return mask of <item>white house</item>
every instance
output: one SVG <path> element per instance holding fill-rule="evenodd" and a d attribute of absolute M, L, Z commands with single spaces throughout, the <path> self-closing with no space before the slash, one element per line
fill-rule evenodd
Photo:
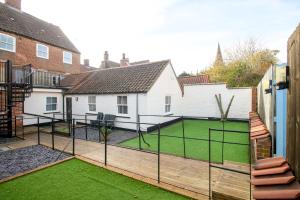
<path fill-rule="evenodd" d="M 64 89 L 60 89 L 50 88 L 46 89 L 38 88 L 34 89 L 31 97 L 25 100 L 25 113 L 29 113 L 51 117 L 54 112 L 56 118 L 62 118 L 62 113 L 72 113 L 74 118 L 78 119 L 78 122 L 84 122 L 84 116 L 78 116 L 88 114 L 88 120 L 94 120 L 98 112 L 116 115 L 116 127 L 128 129 L 136 129 L 136 121 L 154 124 L 175 120 L 177 116 L 219 118 L 220 114 L 217 103 L 215 98 L 215 94 L 222 94 L 222 102 L 225 110 L 233 94 L 235 96 L 229 114 L 229 118 L 242 119 L 248 119 L 248 114 L 251 110 L 251 97 L 252 93 L 251 88 L 227 88 L 226 84 L 220 83 L 209 83 L 209 78 L 205 75 L 191 77 L 177 78 L 170 61 L 166 60 L 155 62 L 146 62 L 137 64 L 123 65 L 120 67 L 106 68 L 88 72 L 77 74 L 68 75 L 62 80 L 61 85 Z M 139 120 L 137 115 L 160 115 L 164 117 L 152 116 L 141 116 Z M 31 124 L 35 121 L 26 120 L 25 124 Z M 142 128 L 151 127 L 143 124 Z"/>
<path fill-rule="evenodd" d="M 77 75 L 69 75 L 64 79 L 65 86 L 69 86 L 74 85 L 65 94 L 65 112 L 71 112 L 66 109 L 71 109 L 73 114 L 83 115 L 86 114 L 96 114 L 99 112 L 116 115 L 117 127 L 129 129 L 135 129 L 138 114 L 145 115 L 181 115 L 182 91 L 170 61 L 166 60 L 157 62 L 150 62 L 122 67 L 103 69 L 85 73 L 84 78 L 74 77 Z M 139 121 L 153 123 L 162 123 L 171 120 L 167 118 L 151 117 L 144 117 Z M 133 124 L 120 122 L 134 122 Z M 79 83 L 74 84 L 74 80 Z"/>

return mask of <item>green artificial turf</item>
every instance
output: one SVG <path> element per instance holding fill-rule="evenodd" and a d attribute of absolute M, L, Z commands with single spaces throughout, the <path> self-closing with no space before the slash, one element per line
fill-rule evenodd
<path fill-rule="evenodd" d="M 127 177 L 110 171 L 90 164 L 76 159 L 72 159 L 63 163 L 42 170 L 13 180 L 11 181 L 0 184 L 0 200 L 34 200 L 38 199 L 45 200 L 65 199 L 80 200 L 96 200 L 101 199 L 110 200 L 120 199 L 124 200 L 131 199 L 157 199 L 161 200 L 166 199 L 187 199 L 187 198 L 145 183 Z"/>
<path fill-rule="evenodd" d="M 209 160 L 209 142 L 207 141 L 209 137 L 209 128 L 222 129 L 222 122 L 214 120 L 184 120 L 185 144 L 186 157 L 201 160 Z M 183 137 L 182 121 L 176 123 L 161 129 L 161 138 L 160 140 L 161 152 L 165 153 L 174 154 L 180 156 L 184 156 L 184 141 L 180 138 L 165 137 L 164 135 L 178 136 Z M 244 163 L 249 163 L 249 146 L 247 145 L 228 144 L 224 143 L 224 150 L 223 155 L 225 160 Z M 238 133 L 224 132 L 224 142 L 249 144 L 249 137 L 248 133 Z M 145 141 L 150 144 L 149 148 L 142 140 L 141 145 L 143 149 L 157 152 L 157 146 L 158 142 L 157 131 L 150 134 L 144 134 Z M 222 162 L 222 143 L 215 142 L 211 142 L 211 159 L 215 162 Z M 225 130 L 248 131 L 248 122 L 233 122 L 227 121 L 225 124 Z M 126 141 L 120 144 L 122 146 L 137 148 L 139 147 L 139 137 Z M 222 141 L 223 137 L 223 132 L 211 131 L 211 139 L 219 141 Z M 205 141 L 201 140 L 186 139 L 191 138 L 205 139 Z"/>

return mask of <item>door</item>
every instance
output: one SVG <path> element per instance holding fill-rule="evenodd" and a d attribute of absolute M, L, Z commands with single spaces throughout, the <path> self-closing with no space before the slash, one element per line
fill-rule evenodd
<path fill-rule="evenodd" d="M 71 97 L 67 97 L 66 100 L 66 113 L 67 121 L 71 121 L 72 119 L 72 98 Z"/>

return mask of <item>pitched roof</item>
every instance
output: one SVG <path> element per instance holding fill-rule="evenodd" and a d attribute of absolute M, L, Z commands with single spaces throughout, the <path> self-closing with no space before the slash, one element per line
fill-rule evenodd
<path fill-rule="evenodd" d="M 82 65 L 81 63 L 80 68 L 80 72 L 84 72 L 91 71 L 99 69 L 99 68 L 94 67 L 90 66 Z"/>
<path fill-rule="evenodd" d="M 124 67 L 96 70 L 97 71 L 86 72 L 91 75 L 89 75 L 82 81 L 74 87 L 67 91 L 67 94 L 103 94 L 126 93 L 145 93 L 149 91 L 149 90 L 158 78 L 162 72 L 169 63 L 169 59 L 164 61 L 154 62 L 135 65 Z M 73 78 L 76 79 L 76 77 Z"/>
<path fill-rule="evenodd" d="M 68 75 L 64 77 L 64 78 L 61 82 L 61 86 L 64 87 L 73 87 L 80 83 L 81 82 L 90 75 L 92 74 L 88 72 L 84 72 L 86 73 L 72 74 Z"/>
<path fill-rule="evenodd" d="M 55 46 L 77 53 L 79 53 L 78 49 L 72 43 L 58 26 L 52 24 L 44 21 L 22 11 L 13 8 L 5 4 L 0 2 L 0 30 L 20 35 L 42 42 Z"/>
<path fill-rule="evenodd" d="M 183 88 L 184 83 L 185 84 L 198 84 L 207 83 L 211 82 L 209 80 L 209 75 L 205 74 L 201 75 L 193 76 L 190 76 L 178 77 L 179 82 L 182 88 Z"/>

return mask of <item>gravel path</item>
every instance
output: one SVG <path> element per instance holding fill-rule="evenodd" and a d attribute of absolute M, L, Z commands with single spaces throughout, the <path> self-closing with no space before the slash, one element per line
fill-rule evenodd
<path fill-rule="evenodd" d="M 112 133 L 109 135 L 108 144 L 117 144 L 129 139 L 137 137 L 138 135 L 137 133 L 132 131 L 118 130 L 114 129 Z M 88 128 L 88 132 L 87 137 L 89 141 L 94 141 L 98 142 L 99 140 L 99 133 L 98 129 Z M 82 128 L 76 128 L 75 134 L 76 138 L 85 140 L 86 136 L 85 132 L 85 128 L 84 127 Z M 103 140 L 102 135 L 101 136 L 101 140 Z"/>
<path fill-rule="evenodd" d="M 34 169 L 40 166 L 64 159 L 70 156 L 69 154 L 62 153 L 58 151 L 52 149 L 41 145 L 36 145 L 12 150 L 0 152 L 0 179 L 1 179 L 15 175 L 19 173 Z"/>

